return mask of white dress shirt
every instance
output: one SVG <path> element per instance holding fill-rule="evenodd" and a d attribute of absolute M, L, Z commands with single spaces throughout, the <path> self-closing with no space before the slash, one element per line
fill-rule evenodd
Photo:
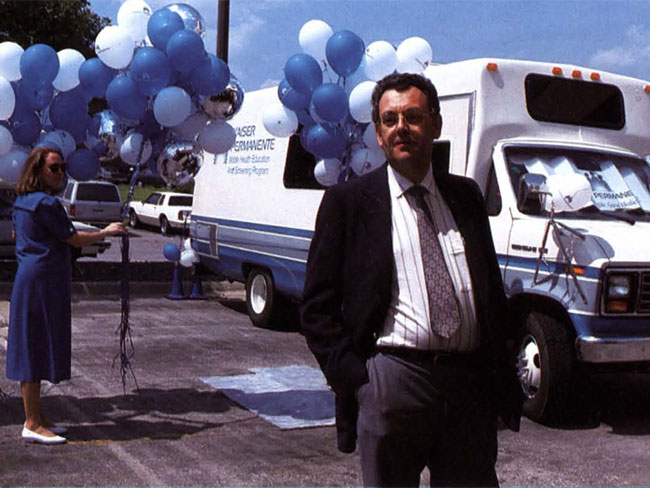
<path fill-rule="evenodd" d="M 465 254 L 464 242 L 451 213 L 435 185 L 431 168 L 421 184 L 430 191 L 425 199 L 431 211 L 444 257 L 455 289 L 461 320 L 458 329 L 448 339 L 438 335 L 432 330 L 427 291 L 420 248 L 415 199 L 406 192 L 414 184 L 388 165 L 388 180 L 390 193 L 392 218 L 393 270 L 392 297 L 387 315 L 377 339 L 377 346 L 397 347 L 444 352 L 467 352 L 477 348 L 480 340 L 471 280 Z"/>

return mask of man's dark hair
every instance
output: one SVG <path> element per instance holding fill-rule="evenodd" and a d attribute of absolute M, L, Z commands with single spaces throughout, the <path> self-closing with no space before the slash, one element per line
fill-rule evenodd
<path fill-rule="evenodd" d="M 405 91 L 414 86 L 424 93 L 428 101 L 429 108 L 433 114 L 439 113 L 440 109 L 437 91 L 430 80 L 418 74 L 406 73 L 401 73 L 397 74 L 391 74 L 379 80 L 373 91 L 371 100 L 372 104 L 372 120 L 376 125 L 379 121 L 379 102 L 384 92 L 388 90 L 395 90 L 399 92 Z"/>

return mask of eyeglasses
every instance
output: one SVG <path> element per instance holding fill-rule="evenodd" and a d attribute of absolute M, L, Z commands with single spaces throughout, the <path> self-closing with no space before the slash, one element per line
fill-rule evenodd
<path fill-rule="evenodd" d="M 55 163 L 46 167 L 53 173 L 56 174 L 61 170 L 62 172 L 66 172 L 67 170 L 68 165 L 65 163 Z"/>
<path fill-rule="evenodd" d="M 430 112 L 426 112 L 418 108 L 412 108 L 402 112 L 395 112 L 389 111 L 382 113 L 380 119 L 382 124 L 386 127 L 393 127 L 398 125 L 400 113 L 407 124 L 411 126 L 419 126 L 423 124 L 427 115 L 430 115 Z"/>

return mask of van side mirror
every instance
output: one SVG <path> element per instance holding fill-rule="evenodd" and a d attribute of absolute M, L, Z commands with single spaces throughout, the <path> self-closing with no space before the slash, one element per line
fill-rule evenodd
<path fill-rule="evenodd" d="M 540 174 L 528 173 L 521 176 L 518 184 L 517 207 L 522 213 L 531 214 L 540 214 L 543 208 L 542 203 L 545 191 L 544 186 L 546 182 L 546 177 Z"/>

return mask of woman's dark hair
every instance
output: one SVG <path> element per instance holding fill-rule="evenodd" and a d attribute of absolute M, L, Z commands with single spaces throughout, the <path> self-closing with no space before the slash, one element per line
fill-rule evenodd
<path fill-rule="evenodd" d="M 372 104 L 372 120 L 376 125 L 379 121 L 379 102 L 384 92 L 388 90 L 395 90 L 399 92 L 405 91 L 414 86 L 424 93 L 427 98 L 430 111 L 434 114 L 438 114 L 440 110 L 437 91 L 432 82 L 428 79 L 418 74 L 406 73 L 388 75 L 380 80 L 375 87 L 373 91 L 371 100 Z"/>
<path fill-rule="evenodd" d="M 45 190 L 45 186 L 42 180 L 41 171 L 45 164 L 45 161 L 49 153 L 57 153 L 63 160 L 63 155 L 59 149 L 54 147 L 47 146 L 35 148 L 29 155 L 22 169 L 19 181 L 16 186 L 16 193 L 20 195 L 32 192 Z"/>

